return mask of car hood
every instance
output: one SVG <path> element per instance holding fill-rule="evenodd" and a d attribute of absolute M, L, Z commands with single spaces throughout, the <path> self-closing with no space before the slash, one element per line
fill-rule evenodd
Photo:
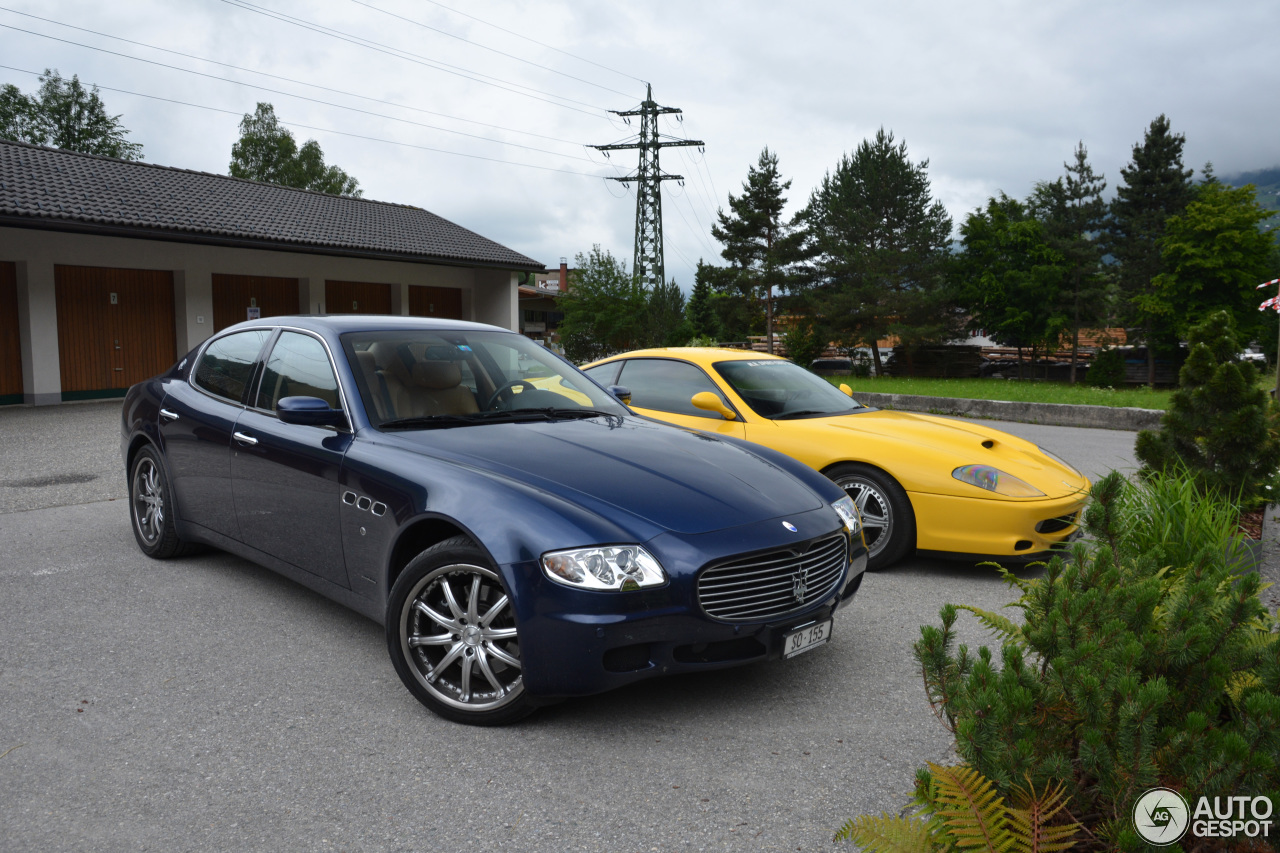
<path fill-rule="evenodd" d="M 625 417 L 600 418 L 586 420 L 469 426 L 385 434 L 400 439 L 420 452 L 517 480 L 615 520 L 620 512 L 641 518 L 658 527 L 684 534 L 705 533 L 814 510 L 825 503 L 816 493 L 791 474 L 743 448 L 702 433 Z"/>
<path fill-rule="evenodd" d="M 1052 498 L 1079 492 L 1088 488 L 1088 480 L 1075 470 L 1047 455 L 1035 444 L 999 430 L 978 424 L 919 414 L 886 410 L 875 410 L 842 416 L 791 422 L 800 423 L 840 441 L 890 441 L 899 448 L 908 448 L 918 461 L 929 461 L 933 470 L 946 476 L 957 466 L 972 464 L 990 465 L 1024 480 Z M 931 488 L 926 490 L 973 496 L 974 489 L 947 477 L 942 489 Z"/>

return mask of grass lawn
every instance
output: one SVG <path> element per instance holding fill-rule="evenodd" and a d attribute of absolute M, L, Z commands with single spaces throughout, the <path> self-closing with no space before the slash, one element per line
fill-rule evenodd
<path fill-rule="evenodd" d="M 1080 384 L 1074 386 L 1064 383 L 1022 380 L 986 379 L 937 379 L 888 377 L 876 378 L 859 378 L 848 376 L 826 377 L 834 384 L 846 383 L 853 389 L 855 399 L 859 392 L 894 393 L 941 397 L 1046 403 L 1077 404 L 1164 410 L 1168 407 L 1171 390 L 1151 390 L 1144 386 L 1121 389 L 1099 389 Z"/>

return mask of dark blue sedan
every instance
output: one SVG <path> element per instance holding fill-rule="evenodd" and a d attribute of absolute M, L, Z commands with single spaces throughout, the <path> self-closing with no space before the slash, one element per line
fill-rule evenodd
<path fill-rule="evenodd" d="M 625 388 L 603 389 L 567 362 L 521 335 L 477 323 L 367 317 L 279 317 L 238 324 L 209 339 L 166 374 L 130 388 L 124 408 L 122 449 L 128 475 L 133 530 L 140 548 L 155 559 L 177 556 L 191 543 L 208 544 L 262 564 L 384 624 L 390 656 L 403 682 L 420 701 L 441 716 L 472 724 L 506 724 L 553 700 L 599 692 L 653 675 L 709 669 L 798 654 L 827 642 L 834 614 L 858 589 L 867 558 L 857 513 L 843 491 L 804 465 L 767 449 L 644 420 L 623 406 Z"/>

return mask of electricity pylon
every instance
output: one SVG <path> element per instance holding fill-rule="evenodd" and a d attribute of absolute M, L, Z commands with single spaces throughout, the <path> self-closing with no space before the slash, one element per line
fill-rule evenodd
<path fill-rule="evenodd" d="M 647 287 L 665 283 L 665 274 L 661 206 L 661 182 L 665 180 L 683 180 L 682 176 L 662 173 L 659 164 L 660 148 L 676 146 L 704 146 L 702 141 L 664 137 L 658 132 L 657 122 L 659 114 L 681 114 L 681 109 L 657 105 L 653 100 L 651 84 L 647 84 L 647 97 L 637 109 L 611 112 L 629 121 L 630 116 L 641 116 L 640 132 L 635 140 L 622 143 L 591 146 L 603 152 L 636 149 L 640 151 L 638 169 L 629 176 L 609 178 L 624 183 L 637 183 L 637 197 L 633 272 Z"/>

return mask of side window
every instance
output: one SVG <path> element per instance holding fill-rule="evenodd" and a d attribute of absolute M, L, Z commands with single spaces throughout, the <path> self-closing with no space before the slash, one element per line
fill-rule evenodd
<path fill-rule="evenodd" d="M 616 377 L 619 369 L 624 362 L 620 361 L 597 366 L 584 370 L 583 372 L 605 388 L 616 383 Z"/>
<path fill-rule="evenodd" d="M 235 333 L 216 340 L 207 347 L 192 374 L 192 381 L 198 387 L 212 394 L 235 403 L 240 403 L 244 395 L 246 384 L 250 381 L 256 359 L 270 333 L 268 329 L 261 329 Z"/>
<path fill-rule="evenodd" d="M 716 420 L 721 419 L 721 415 L 695 408 L 690 400 L 695 394 L 706 391 L 713 393 L 723 401 L 723 395 L 709 378 L 696 366 L 682 362 L 660 359 L 633 359 L 626 362 L 618 382 L 632 391 L 632 405 L 636 407 Z"/>
<path fill-rule="evenodd" d="M 338 385 L 326 349 L 320 341 L 309 335 L 286 331 L 281 333 L 266 364 L 256 402 L 257 408 L 277 410 L 279 400 L 285 397 L 300 396 L 316 397 L 324 401 L 332 408 L 339 408 Z"/>

